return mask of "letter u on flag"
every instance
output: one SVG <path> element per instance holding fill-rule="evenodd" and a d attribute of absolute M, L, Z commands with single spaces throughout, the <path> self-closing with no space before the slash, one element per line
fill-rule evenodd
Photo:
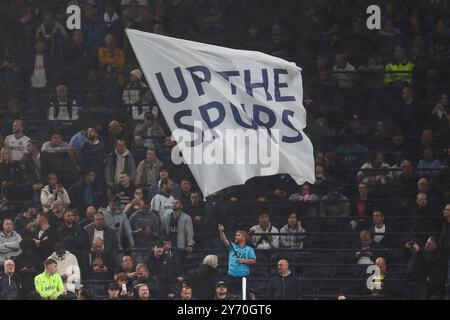
<path fill-rule="evenodd" d="M 252 177 L 273 175 L 278 173 L 289 174 L 299 184 L 306 182 L 315 183 L 313 148 L 309 139 L 302 130 L 306 127 L 306 112 L 302 104 L 303 96 L 301 69 L 291 62 L 259 52 L 238 50 L 127 29 L 127 35 L 147 81 L 177 144 L 172 152 L 172 161 L 178 164 L 182 162 L 187 163 L 203 194 L 207 196 L 229 186 L 242 184 Z"/>

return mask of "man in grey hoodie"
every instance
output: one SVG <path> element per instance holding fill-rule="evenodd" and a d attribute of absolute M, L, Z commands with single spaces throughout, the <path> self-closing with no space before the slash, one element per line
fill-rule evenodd
<path fill-rule="evenodd" d="M 135 238 L 135 243 L 137 247 L 151 248 L 158 238 L 159 236 L 160 226 L 159 217 L 151 210 L 150 205 L 150 200 L 147 198 L 143 198 L 143 208 L 132 214 L 129 221 Z"/>
<path fill-rule="evenodd" d="M 120 173 L 124 171 L 129 174 L 133 182 L 136 176 L 136 166 L 135 161 L 129 150 L 127 149 L 125 141 L 121 140 L 117 140 L 115 150 L 106 157 L 105 162 L 105 177 L 106 183 L 109 188 L 112 188 L 119 183 Z"/>
<path fill-rule="evenodd" d="M 124 249 L 123 248 L 122 244 L 124 240 L 127 240 L 129 248 L 133 248 L 135 245 L 131 227 L 128 219 L 126 215 L 119 209 L 120 203 L 120 199 L 116 194 L 110 198 L 108 206 L 104 213 L 104 221 L 107 227 L 112 229 L 115 233 L 117 238 L 117 242 L 120 250 Z"/>
<path fill-rule="evenodd" d="M 0 234 L 0 263 L 3 264 L 7 260 L 12 257 L 18 256 L 21 252 L 19 244 L 23 238 L 18 233 L 14 231 L 13 226 L 13 220 L 10 218 L 5 218 L 3 222 L 3 230 Z"/>

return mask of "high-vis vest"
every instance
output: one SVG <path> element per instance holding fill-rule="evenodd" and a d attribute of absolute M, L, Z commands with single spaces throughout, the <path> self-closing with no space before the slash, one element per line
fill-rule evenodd
<path fill-rule="evenodd" d="M 398 80 L 401 80 L 408 83 L 409 84 L 411 84 L 412 80 L 412 72 L 414 67 L 414 63 L 408 62 L 406 63 L 397 64 L 391 63 L 386 65 L 385 68 L 385 73 L 384 84 L 387 85 Z"/>

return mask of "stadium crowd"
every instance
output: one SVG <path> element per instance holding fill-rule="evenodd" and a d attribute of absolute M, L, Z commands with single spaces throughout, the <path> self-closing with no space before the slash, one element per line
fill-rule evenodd
<path fill-rule="evenodd" d="M 226 274 L 227 253 L 219 235 L 218 224 L 224 225 L 226 234 L 236 231 L 256 251 L 256 263 L 251 268 L 249 298 L 254 299 L 346 298 L 427 299 L 448 299 L 450 246 L 450 109 L 448 96 L 450 85 L 450 0 L 392 1 L 274 1 L 114 0 L 43 1 L 17 0 L 0 2 L 0 211 L 3 230 L 0 234 L 0 299 L 235 299 L 240 297 L 235 285 Z M 288 174 L 252 178 L 243 185 L 231 187 L 204 198 L 187 166 L 171 162 L 172 136 L 125 36 L 127 28 L 242 49 L 257 50 L 295 62 L 303 68 L 304 104 L 307 111 L 307 133 L 315 147 L 316 183 L 298 186 Z M 366 30 L 366 6 L 379 3 L 382 11 L 382 30 Z M 67 30 L 65 10 L 69 4 L 79 4 L 82 10 L 81 30 Z M 366 288 L 367 267 L 378 266 L 373 288 Z"/>

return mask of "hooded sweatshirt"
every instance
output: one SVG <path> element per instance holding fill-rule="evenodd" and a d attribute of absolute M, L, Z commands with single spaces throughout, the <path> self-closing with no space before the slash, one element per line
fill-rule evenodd
<path fill-rule="evenodd" d="M 81 274 L 79 266 L 78 261 L 75 255 L 74 255 L 67 250 L 64 255 L 59 258 L 55 251 L 49 258 L 54 259 L 57 263 L 57 273 L 62 276 L 67 275 L 68 277 L 66 283 L 64 283 L 64 287 L 66 291 L 75 292 L 76 287 L 78 287 L 81 282 Z"/>
<path fill-rule="evenodd" d="M 11 235 L 12 236 L 6 236 L 4 232 L 0 232 L 0 263 L 2 264 L 8 259 L 12 257 L 15 257 L 22 253 L 19 244 L 21 242 L 22 238 L 17 232 L 13 231 Z"/>
<path fill-rule="evenodd" d="M 132 234 L 132 230 L 128 218 L 121 210 L 117 210 L 113 213 L 109 207 L 104 211 L 104 221 L 107 227 L 112 229 L 116 224 L 120 224 L 119 228 L 114 231 L 116 235 L 118 244 L 119 244 L 119 249 L 122 250 L 122 246 L 121 241 L 124 235 L 126 237 L 129 245 L 134 247 L 134 239 Z"/>

